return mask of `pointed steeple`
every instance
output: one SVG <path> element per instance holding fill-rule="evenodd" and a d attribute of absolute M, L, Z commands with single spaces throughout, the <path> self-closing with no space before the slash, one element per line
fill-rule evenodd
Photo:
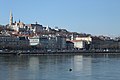
<path fill-rule="evenodd" d="M 9 25 L 12 25 L 13 23 L 13 15 L 11 11 L 10 12 L 10 20 Z"/>

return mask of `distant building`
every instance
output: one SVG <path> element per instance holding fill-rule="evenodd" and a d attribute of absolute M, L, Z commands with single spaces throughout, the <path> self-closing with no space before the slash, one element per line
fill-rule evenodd
<path fill-rule="evenodd" d="M 91 47 L 89 48 L 94 49 L 101 49 L 101 46 L 100 46 L 103 41 L 103 40 L 96 36 L 94 36 L 93 38 L 92 36 L 92 40 Z"/>
<path fill-rule="evenodd" d="M 10 17 L 9 26 L 13 25 L 13 15 L 11 11 L 10 12 Z"/>
<path fill-rule="evenodd" d="M 14 37 L 10 36 L 0 35 L 0 49 L 25 49 L 29 48 L 29 42 L 27 38 L 23 37 L 16 37 L 12 36 Z"/>
<path fill-rule="evenodd" d="M 30 48 L 29 41 L 27 37 L 16 37 L 19 38 L 18 43 L 18 49 L 29 49 Z"/>
<path fill-rule="evenodd" d="M 48 48 L 48 38 L 47 37 L 39 36 L 35 36 L 33 37 L 29 37 L 29 40 L 30 46 L 35 46 L 40 49 L 43 50 L 47 50 Z"/>
<path fill-rule="evenodd" d="M 48 46 L 49 42 L 47 37 L 40 37 L 40 48 L 43 50 L 47 50 L 48 48 Z"/>
<path fill-rule="evenodd" d="M 13 15 L 11 11 L 10 13 L 10 21 L 8 27 L 8 28 L 13 29 L 15 31 L 19 32 L 21 28 L 25 28 L 25 25 L 22 21 L 21 23 L 19 19 L 19 22 L 16 22 L 16 20 L 13 24 Z"/>
<path fill-rule="evenodd" d="M 100 35 L 102 36 L 97 36 L 102 40 L 110 40 L 112 39 L 108 36 L 106 36 Z"/>
<path fill-rule="evenodd" d="M 39 36 L 35 36 L 27 38 L 29 39 L 29 42 L 30 46 L 35 46 L 39 45 L 40 41 Z"/>
<path fill-rule="evenodd" d="M 43 26 L 39 24 L 38 25 L 36 21 L 36 24 L 27 24 L 25 28 L 26 28 L 27 31 L 32 31 L 34 33 L 38 33 L 43 32 Z"/>
<path fill-rule="evenodd" d="M 20 34 L 40 34 L 43 30 L 43 26 L 37 23 L 37 22 L 34 24 L 25 24 L 19 20 L 19 22 L 16 22 L 16 20 L 13 24 L 13 16 L 11 12 L 10 13 L 10 21 L 8 26 L 7 24 L 7 27 L 15 31 L 16 32 L 18 32 Z"/>
<path fill-rule="evenodd" d="M 75 40 L 76 36 L 76 35 L 77 34 L 73 33 L 71 34 L 69 39 L 71 40 Z"/>
<path fill-rule="evenodd" d="M 59 31 L 59 29 L 56 25 L 55 30 L 58 31 Z"/>
<path fill-rule="evenodd" d="M 30 45 L 32 46 L 36 46 L 36 47 L 41 49 L 44 50 L 49 50 L 47 49 L 52 50 L 59 50 L 66 49 L 66 41 L 65 37 L 61 36 L 53 36 L 48 35 L 44 36 L 39 36 L 29 37 Z"/>
<path fill-rule="evenodd" d="M 69 50 L 73 50 L 74 48 L 74 43 L 70 41 L 66 41 L 66 49 Z"/>
<path fill-rule="evenodd" d="M 86 41 L 89 45 L 92 41 L 92 37 L 90 36 L 79 36 L 81 37 L 76 37 L 75 40 L 79 40 Z"/>
<path fill-rule="evenodd" d="M 86 41 L 80 40 L 75 40 L 71 41 L 74 43 L 74 48 L 79 49 L 85 49 L 86 47 Z"/>
<path fill-rule="evenodd" d="M 56 36 L 57 49 L 60 50 L 66 49 L 66 38 L 63 36 Z"/>
<path fill-rule="evenodd" d="M 49 40 L 48 47 L 49 50 L 56 50 L 57 48 L 57 44 L 56 37 L 54 36 L 49 36 L 48 39 Z"/>
<path fill-rule="evenodd" d="M 23 22 L 19 22 L 17 23 L 12 23 L 14 24 L 10 25 L 10 28 L 14 30 L 15 31 L 19 32 L 24 30 L 25 32 L 25 27 L 24 29 L 25 25 Z"/>
<path fill-rule="evenodd" d="M 106 39 L 100 38 L 102 37 L 96 37 L 96 36 L 92 38 L 91 50 L 92 49 L 104 50 L 108 49 L 112 50 L 116 50 L 120 49 L 119 41 L 116 41 L 108 38 Z"/>
<path fill-rule="evenodd" d="M 49 32 L 51 31 L 51 29 L 48 25 L 45 30 Z"/>

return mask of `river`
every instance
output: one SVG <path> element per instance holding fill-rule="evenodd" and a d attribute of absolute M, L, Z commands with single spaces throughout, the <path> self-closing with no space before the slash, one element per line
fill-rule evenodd
<path fill-rule="evenodd" d="M 3 56 L 4 55 L 0 56 L 0 80 L 120 80 L 120 57 L 114 56 L 109 56 L 90 56 L 72 55 L 54 56 L 24 56 Z M 70 70 L 71 68 L 71 72 Z"/>

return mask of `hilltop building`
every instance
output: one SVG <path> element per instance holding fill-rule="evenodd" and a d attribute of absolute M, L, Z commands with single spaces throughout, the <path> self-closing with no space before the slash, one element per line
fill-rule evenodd
<path fill-rule="evenodd" d="M 10 22 L 9 20 L 9 26 L 8 27 L 13 30 L 17 32 L 19 32 L 21 28 L 25 28 L 25 24 L 19 20 L 19 22 L 15 22 L 17 21 L 13 22 L 13 15 L 11 11 L 10 13 L 10 20 L 9 18 Z"/>
<path fill-rule="evenodd" d="M 15 22 L 17 21 L 13 22 L 13 15 L 11 11 L 10 13 L 10 18 L 9 25 L 7 27 L 13 30 L 15 31 L 13 32 L 18 32 L 18 34 L 29 34 L 27 35 L 32 34 L 34 34 L 39 33 L 43 31 L 43 26 L 37 23 L 37 22 L 34 24 L 26 24 L 22 22 L 19 20 L 19 22 Z"/>
<path fill-rule="evenodd" d="M 25 24 L 25 23 L 20 21 L 20 20 L 17 22 L 13 20 L 14 18 L 12 12 L 10 12 L 9 23 L 9 24 L 4 27 L 5 26 L 0 25 L 0 47 L 1 49 L 6 48 L 24 48 L 44 50 L 72 50 L 76 49 L 81 50 L 93 50 L 93 49 L 97 50 L 112 49 L 110 50 L 115 49 L 115 50 L 120 49 L 120 41 L 119 37 L 114 40 L 111 38 L 107 36 L 102 36 L 94 37 L 89 34 L 84 33 L 70 32 L 65 29 L 60 29 L 57 27 L 54 28 L 56 29 L 52 29 L 52 28 L 48 26 L 44 27 L 36 22 L 37 23 L 29 24 Z M 28 40 L 27 38 L 28 36 Z"/>
<path fill-rule="evenodd" d="M 13 15 L 11 11 L 10 12 L 10 20 L 9 25 L 10 27 L 13 23 Z"/>
<path fill-rule="evenodd" d="M 25 25 L 25 29 L 28 31 L 32 31 L 33 33 L 37 33 L 38 34 L 42 32 L 43 32 L 43 26 L 37 23 L 37 22 L 34 24 L 27 24 Z"/>

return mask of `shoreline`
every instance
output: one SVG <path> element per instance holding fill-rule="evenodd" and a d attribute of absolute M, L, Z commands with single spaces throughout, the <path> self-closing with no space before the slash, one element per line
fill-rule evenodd
<path fill-rule="evenodd" d="M 38 52 L 34 51 L 27 52 L 17 51 L 12 51 L 14 52 L 8 51 L 10 52 L 6 51 L 2 51 L 4 52 L 0 52 L 0 55 L 81 55 L 90 56 L 94 55 L 92 56 L 97 55 L 120 55 L 120 51 L 58 51 L 60 52 L 56 51 L 52 52 L 48 52 L 36 51 Z"/>

